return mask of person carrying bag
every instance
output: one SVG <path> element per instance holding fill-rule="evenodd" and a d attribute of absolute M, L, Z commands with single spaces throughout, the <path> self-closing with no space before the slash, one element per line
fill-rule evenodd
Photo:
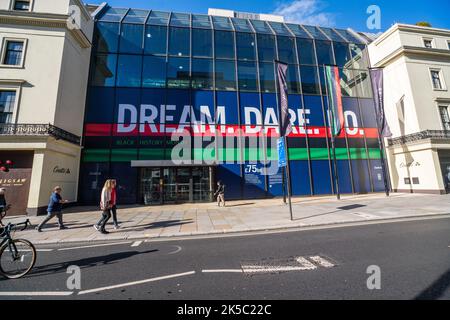
<path fill-rule="evenodd" d="M 112 207 L 111 196 L 113 187 L 113 183 L 112 180 L 107 180 L 102 190 L 101 196 L 100 207 L 101 211 L 102 209 L 102 217 L 100 220 L 94 227 L 96 230 L 103 234 L 107 234 L 110 233 L 106 231 L 105 227 L 107 223 L 111 217 L 111 211 Z"/>

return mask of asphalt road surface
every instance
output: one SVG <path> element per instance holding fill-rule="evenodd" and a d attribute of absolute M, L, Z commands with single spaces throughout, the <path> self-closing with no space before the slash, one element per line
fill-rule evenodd
<path fill-rule="evenodd" d="M 253 299 L 257 300 L 274 299 L 450 299 L 450 217 L 425 220 L 333 228 L 328 229 L 201 239 L 146 242 L 123 242 L 100 244 L 85 243 L 76 245 L 39 247 L 37 264 L 32 273 L 20 280 L 10 280 L 0 279 L 0 299 L 161 299 L 165 300 L 180 299 Z M 66 287 L 69 277 L 78 273 L 66 273 L 69 266 L 79 266 L 81 288 Z M 70 283 L 75 285 L 77 277 L 72 277 Z M 373 289 L 368 289 L 368 281 Z"/>

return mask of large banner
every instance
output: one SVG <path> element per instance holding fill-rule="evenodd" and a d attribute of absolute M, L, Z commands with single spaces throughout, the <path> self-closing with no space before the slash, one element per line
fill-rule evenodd
<path fill-rule="evenodd" d="M 277 65 L 277 71 L 279 91 L 280 101 L 281 119 L 281 130 L 280 135 L 283 137 L 289 135 L 292 130 L 292 125 L 290 119 L 288 105 L 288 90 L 286 76 L 287 78 L 287 71 L 288 65 L 278 62 Z"/>
<path fill-rule="evenodd" d="M 385 114 L 384 105 L 384 86 L 383 88 L 384 83 L 383 70 L 381 69 L 371 69 L 370 72 L 371 75 L 373 92 L 374 96 L 376 113 L 378 126 L 380 133 L 381 137 L 387 138 L 392 136 Z"/>
<path fill-rule="evenodd" d="M 345 126 L 345 121 L 343 108 L 342 95 L 340 80 L 339 71 L 338 67 L 332 66 L 325 66 L 326 79 L 326 83 L 329 100 L 330 118 L 330 124 L 333 138 L 339 136 Z"/>

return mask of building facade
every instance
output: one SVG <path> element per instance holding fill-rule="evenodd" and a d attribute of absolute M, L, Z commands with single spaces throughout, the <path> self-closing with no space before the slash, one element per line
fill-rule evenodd
<path fill-rule="evenodd" d="M 450 99 L 450 93 L 448 89 L 450 84 L 450 30 L 446 30 L 408 25 L 396 24 L 369 45 L 370 60 L 373 66 L 384 69 L 385 87 L 385 105 L 386 115 L 394 137 L 387 142 L 387 151 L 391 176 L 392 187 L 395 191 L 408 192 L 445 193 L 449 191 L 450 184 L 450 119 L 449 115 Z"/>
<path fill-rule="evenodd" d="M 0 160 L 3 164 L 8 160 L 14 162 L 7 172 L 0 172 L 0 186 L 5 187 L 7 200 L 13 205 L 10 214 L 16 215 L 27 214 L 33 215 L 45 212 L 49 196 L 54 186 L 61 185 L 64 197 L 73 202 L 77 201 L 81 141 L 91 49 L 91 43 L 94 24 L 91 14 L 80 0 L 0 0 Z"/>
<path fill-rule="evenodd" d="M 375 113 L 368 69 L 367 38 L 352 30 L 334 29 L 282 23 L 265 16 L 267 21 L 216 15 L 186 14 L 145 10 L 114 8 L 105 5 L 96 17 L 90 76 L 84 126 L 80 176 L 79 201 L 84 204 L 97 203 L 103 182 L 109 177 L 119 180 L 119 199 L 121 203 L 159 204 L 164 203 L 210 201 L 216 181 L 224 181 L 227 199 L 253 199 L 283 195 L 283 178 L 277 164 L 278 106 L 274 61 L 279 60 L 288 64 L 289 109 L 294 129 L 288 139 L 292 188 L 294 196 L 328 195 L 336 192 L 334 169 L 339 173 L 339 185 L 341 193 L 365 193 L 385 190 Z M 346 127 L 336 142 L 336 169 L 330 152 L 330 136 L 327 116 L 328 112 L 323 65 L 338 65 L 340 69 Z"/>

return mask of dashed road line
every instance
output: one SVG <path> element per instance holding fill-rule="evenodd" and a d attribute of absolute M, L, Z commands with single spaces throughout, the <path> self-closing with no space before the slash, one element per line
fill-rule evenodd
<path fill-rule="evenodd" d="M 243 273 L 243 270 L 241 269 L 205 269 L 207 270 L 202 270 L 202 273 Z"/>
<path fill-rule="evenodd" d="M 144 241 L 136 241 L 130 246 L 132 247 L 136 247 L 140 246 L 143 242 Z"/>
<path fill-rule="evenodd" d="M 336 265 L 325 259 L 320 256 L 312 256 L 308 258 L 318 265 L 323 267 L 326 268 L 332 268 Z"/>
<path fill-rule="evenodd" d="M 82 295 L 94 293 L 121 288 L 126 287 L 132 286 L 153 282 L 169 279 L 187 276 L 192 275 L 196 273 L 195 271 L 191 271 L 189 272 L 181 273 L 153 278 L 144 280 L 126 283 L 110 286 L 93 289 L 81 291 L 77 294 Z"/>
<path fill-rule="evenodd" d="M 73 292 L 67 292 L 59 291 L 51 292 L 53 291 L 49 291 L 47 292 L 0 292 L 0 296 L 47 296 L 69 296 L 73 294 Z"/>

